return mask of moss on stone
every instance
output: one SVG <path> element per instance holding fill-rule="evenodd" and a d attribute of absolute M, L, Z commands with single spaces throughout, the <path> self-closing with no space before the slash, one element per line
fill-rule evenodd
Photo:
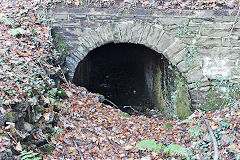
<path fill-rule="evenodd" d="M 157 107 L 155 108 L 159 110 L 163 113 L 162 114 L 166 116 L 168 112 L 168 107 L 167 109 L 168 104 L 168 100 L 166 99 L 166 95 L 165 97 L 163 91 L 165 90 L 162 87 L 162 73 L 160 67 L 157 67 L 156 69 L 156 73 L 154 78 L 153 81 L 153 94 L 154 94 L 152 98 L 153 98 L 153 104 Z"/>
<path fill-rule="evenodd" d="M 17 122 L 19 117 L 17 116 L 20 115 L 16 112 L 8 112 L 7 114 L 7 118 L 6 118 L 8 122 Z"/>
<path fill-rule="evenodd" d="M 226 107 L 232 104 L 238 99 L 240 98 L 240 94 L 239 85 L 228 85 L 231 87 L 227 87 L 226 86 L 227 90 L 226 92 L 221 91 L 219 86 L 214 88 L 211 88 L 208 93 L 207 96 L 207 104 L 203 105 L 200 106 L 200 109 L 206 111 L 214 111 L 225 108 Z"/>
<path fill-rule="evenodd" d="M 181 119 L 186 119 L 191 113 L 190 106 L 191 108 L 190 98 L 190 94 L 189 96 L 188 89 L 186 83 L 182 77 L 178 76 L 176 78 L 177 83 L 177 87 L 175 92 L 176 94 L 176 102 L 175 111 L 177 116 Z"/>
<path fill-rule="evenodd" d="M 45 154 L 49 154 L 55 149 L 55 145 L 51 144 L 46 144 L 44 145 L 40 147 L 39 146 L 40 151 L 44 153 Z"/>

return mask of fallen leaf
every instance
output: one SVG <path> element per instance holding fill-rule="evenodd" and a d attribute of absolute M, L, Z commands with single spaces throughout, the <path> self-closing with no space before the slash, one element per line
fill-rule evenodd
<path fill-rule="evenodd" d="M 16 151 L 21 152 L 22 150 L 22 146 L 19 141 L 14 148 Z"/>

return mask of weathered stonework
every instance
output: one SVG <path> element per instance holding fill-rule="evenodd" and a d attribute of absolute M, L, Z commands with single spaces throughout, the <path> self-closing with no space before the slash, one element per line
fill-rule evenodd
<path fill-rule="evenodd" d="M 52 25 L 53 30 L 63 38 L 69 45 L 71 49 L 71 53 L 67 58 L 67 65 L 69 70 L 68 77 L 71 81 L 78 63 L 92 50 L 103 45 L 111 42 L 118 43 L 132 43 L 144 45 L 164 55 L 173 65 L 177 67 L 182 74 L 187 80 L 193 104 L 199 103 L 203 103 L 206 96 L 204 96 L 212 81 L 220 77 L 225 78 L 231 77 L 231 81 L 238 81 L 239 77 L 240 69 L 239 53 L 240 47 L 238 41 L 238 37 L 240 34 L 240 24 L 236 25 L 229 42 L 228 36 L 236 15 L 237 11 L 231 10 L 218 10 L 220 11 L 208 10 L 198 11 L 184 10 L 180 14 L 178 10 L 158 10 L 130 9 L 119 15 L 117 9 L 75 8 L 58 8 L 49 10 L 48 14 L 50 18 L 53 18 Z M 187 50 L 190 45 L 196 46 L 199 55 L 191 55 L 198 60 L 190 61 L 185 57 L 191 53 Z M 199 91 L 193 91 L 196 81 L 201 82 Z"/>

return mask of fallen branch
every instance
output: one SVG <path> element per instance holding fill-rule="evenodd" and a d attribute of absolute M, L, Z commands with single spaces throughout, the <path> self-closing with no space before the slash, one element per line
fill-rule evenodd
<path fill-rule="evenodd" d="M 84 160 L 84 158 L 78 146 L 77 147 L 77 143 L 72 139 L 73 142 L 81 158 L 81 160 Z"/>
<path fill-rule="evenodd" d="M 69 83 L 66 78 L 60 66 L 61 65 L 58 65 L 59 69 L 60 69 L 61 73 L 63 76 L 63 78 L 65 82 L 68 86 L 69 89 L 71 90 Z"/>
<path fill-rule="evenodd" d="M 104 101 L 106 101 L 113 105 L 116 109 L 119 109 L 117 105 L 116 105 L 112 102 L 109 100 L 104 98 L 103 102 Z"/>
<path fill-rule="evenodd" d="M 209 125 L 208 124 L 207 120 L 204 118 L 203 118 L 206 125 L 211 138 L 213 144 L 214 150 L 214 160 L 218 160 L 218 157 L 219 153 L 218 148 L 217 141 L 214 135 L 213 131 Z"/>

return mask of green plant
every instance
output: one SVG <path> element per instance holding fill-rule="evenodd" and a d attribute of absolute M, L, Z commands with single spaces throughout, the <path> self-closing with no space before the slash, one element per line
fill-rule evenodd
<path fill-rule="evenodd" d="M 168 155 L 173 156 L 175 155 L 188 157 L 188 154 L 187 149 L 177 144 L 172 144 L 165 146 L 161 143 L 157 144 L 155 140 L 153 139 L 149 139 L 151 140 L 145 140 L 141 141 L 138 143 L 137 144 L 135 148 L 139 148 L 139 149 L 151 151 L 155 152 L 159 152 L 160 150 L 164 153 Z"/>
<path fill-rule="evenodd" d="M 197 50 L 197 49 L 196 45 L 191 45 L 188 47 L 188 51 L 189 53 L 184 57 L 185 58 L 183 59 L 188 61 L 188 65 L 192 65 L 194 61 L 195 62 L 197 59 L 197 57 L 199 54 Z"/>
<path fill-rule="evenodd" d="M 20 156 L 20 160 L 41 160 L 42 158 L 41 157 L 37 157 L 37 155 L 40 153 L 36 153 L 32 151 L 28 151 L 28 152 L 24 150 L 24 151 L 21 152 Z"/>
<path fill-rule="evenodd" d="M 60 128 L 56 127 L 55 127 L 51 129 L 52 135 L 53 136 L 56 141 L 57 139 L 57 132 L 65 133 L 64 132 L 64 130 Z"/>
<path fill-rule="evenodd" d="M 4 16 L 6 15 L 0 15 L 0 23 L 4 23 L 10 26 L 14 27 L 14 22 L 6 17 Z"/>
<path fill-rule="evenodd" d="M 53 32 L 52 34 L 53 36 L 53 43 L 55 44 L 55 48 L 54 52 L 55 54 L 55 58 L 58 59 L 61 54 L 69 55 L 70 53 L 69 47 L 67 43 L 57 34 Z"/>
<path fill-rule="evenodd" d="M 184 25 L 179 25 L 178 23 L 177 27 L 178 25 L 178 32 L 176 36 L 176 37 L 183 38 L 191 37 L 192 32 L 189 31 L 188 24 L 185 23 Z"/>
<path fill-rule="evenodd" d="M 205 111 L 214 111 L 218 109 L 222 109 L 229 106 L 233 105 L 236 101 L 238 99 L 240 99 L 240 92 L 239 88 L 240 88 L 238 84 L 234 84 L 233 82 L 229 82 L 229 80 L 225 78 L 219 78 L 214 81 L 213 86 L 209 91 L 207 95 L 207 97 L 208 103 L 204 105 L 200 105 L 200 109 L 204 110 Z M 220 90 L 223 89 L 225 90 Z"/>
<path fill-rule="evenodd" d="M 186 148 L 183 147 L 177 144 L 171 144 L 167 146 L 164 148 L 164 153 L 168 154 L 169 155 L 173 155 L 171 156 L 175 155 L 184 156 L 188 157 L 188 153 L 186 149 Z"/>
<path fill-rule="evenodd" d="M 163 128 L 167 130 L 174 128 L 172 127 L 174 126 L 170 123 L 168 122 L 164 124 Z"/>
<path fill-rule="evenodd" d="M 159 152 L 159 151 L 164 149 L 164 145 L 163 147 L 162 143 L 157 144 L 155 140 L 151 139 L 152 140 L 143 140 L 138 143 L 135 148 L 139 148 L 139 149 L 151 151 L 155 152 Z"/>
<path fill-rule="evenodd" d="M 10 33 L 12 36 L 21 35 L 31 35 L 32 33 L 30 31 L 22 29 L 23 28 L 14 28 L 16 29 L 12 29 L 11 28 Z"/>
<path fill-rule="evenodd" d="M 127 118 L 131 117 L 128 113 L 124 112 L 121 112 L 121 116 L 125 117 L 129 117 Z"/>

